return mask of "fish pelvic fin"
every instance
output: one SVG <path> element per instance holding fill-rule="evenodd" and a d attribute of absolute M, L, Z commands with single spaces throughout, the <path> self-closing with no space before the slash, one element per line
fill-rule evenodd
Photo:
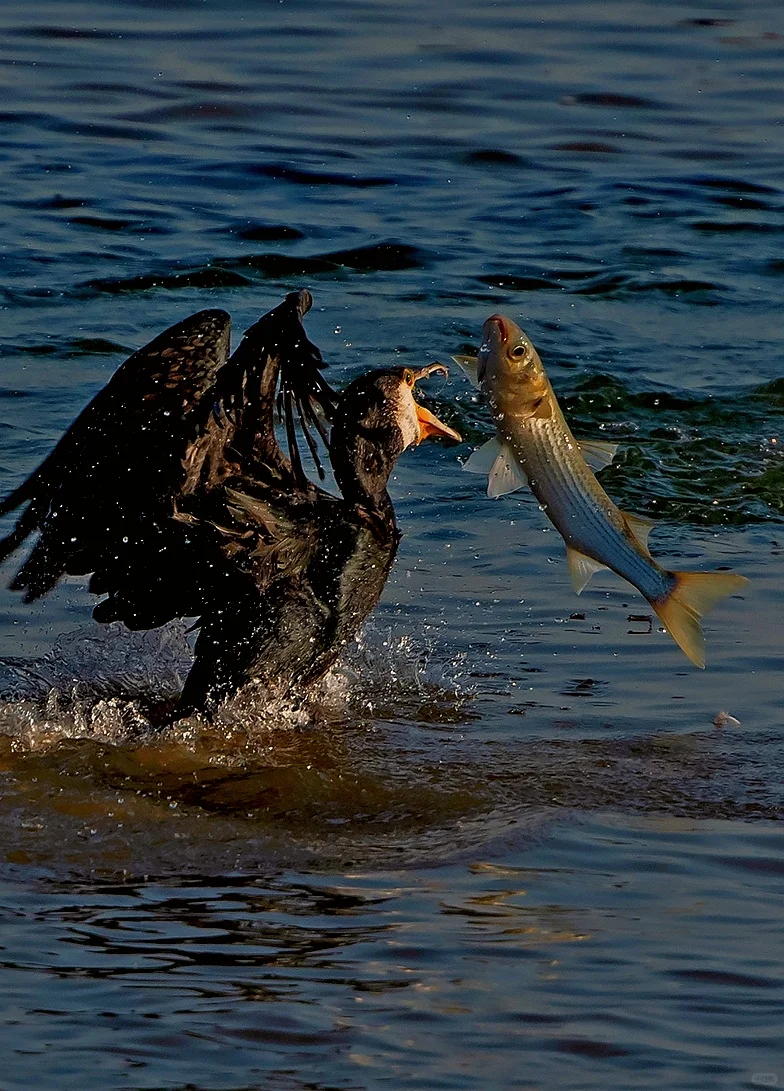
<path fill-rule="evenodd" d="M 451 358 L 461 369 L 474 387 L 479 388 L 480 384 L 478 377 L 478 357 L 469 355 L 456 355 Z"/>
<path fill-rule="evenodd" d="M 502 443 L 496 436 L 475 450 L 463 465 L 463 470 L 472 473 L 488 475 L 487 495 L 493 499 L 528 485 L 527 476 L 519 464 L 511 447 Z"/>
<path fill-rule="evenodd" d="M 501 444 L 500 451 L 493 464 L 488 477 L 487 493 L 488 497 L 495 498 L 508 494 L 528 485 L 528 479 L 510 446 Z"/>
<path fill-rule="evenodd" d="M 651 605 L 667 630 L 685 654 L 698 668 L 705 669 L 704 637 L 699 620 L 708 613 L 723 599 L 739 591 L 749 583 L 747 578 L 734 573 L 701 573 L 676 571 L 671 574 L 677 580 L 672 590 L 663 600 L 651 601 Z"/>
<path fill-rule="evenodd" d="M 576 439 L 582 455 L 590 469 L 595 473 L 597 473 L 611 464 L 618 450 L 618 445 L 601 440 L 591 439 Z"/>
<path fill-rule="evenodd" d="M 502 446 L 498 438 L 494 437 L 473 451 L 462 467 L 464 471 L 476 474 L 489 475 L 492 471 L 494 464 L 502 451 Z"/>
<path fill-rule="evenodd" d="M 579 595 L 588 583 L 594 573 L 608 567 L 585 554 L 567 545 L 566 554 L 570 577 L 574 591 Z"/>

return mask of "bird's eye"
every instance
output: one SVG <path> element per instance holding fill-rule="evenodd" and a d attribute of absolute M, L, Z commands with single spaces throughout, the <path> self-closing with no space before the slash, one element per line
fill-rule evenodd
<path fill-rule="evenodd" d="M 403 373 L 403 380 L 409 387 L 413 387 L 414 383 L 414 376 L 413 371 L 409 369 L 405 369 Z"/>
<path fill-rule="evenodd" d="M 520 343 L 513 348 L 510 355 L 514 358 L 519 359 L 525 356 L 528 347 L 526 343 Z"/>

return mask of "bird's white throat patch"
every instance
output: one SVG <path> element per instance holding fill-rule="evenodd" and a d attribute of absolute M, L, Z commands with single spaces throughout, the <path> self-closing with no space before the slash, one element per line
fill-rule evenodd
<path fill-rule="evenodd" d="M 420 432 L 416 409 L 416 405 L 411 388 L 401 382 L 396 399 L 396 409 L 395 416 L 403 437 L 404 449 L 419 443 Z"/>

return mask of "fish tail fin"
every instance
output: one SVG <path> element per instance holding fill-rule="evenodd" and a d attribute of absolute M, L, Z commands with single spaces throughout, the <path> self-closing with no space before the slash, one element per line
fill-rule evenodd
<path fill-rule="evenodd" d="M 711 611 L 721 600 L 738 591 L 748 583 L 747 578 L 734 573 L 726 572 L 701 573 L 676 571 L 671 574 L 677 580 L 672 590 L 665 598 L 650 603 L 667 630 L 688 658 L 698 667 L 705 669 L 704 638 L 699 620 Z"/>

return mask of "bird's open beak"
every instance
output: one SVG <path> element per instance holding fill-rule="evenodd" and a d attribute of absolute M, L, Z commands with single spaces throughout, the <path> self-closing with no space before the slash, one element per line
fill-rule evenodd
<path fill-rule="evenodd" d="M 419 443 L 431 436 L 439 436 L 461 442 L 462 438 L 456 431 L 440 420 L 426 408 L 415 402 L 416 408 L 416 415 L 419 427 Z"/>
<path fill-rule="evenodd" d="M 435 415 L 415 401 L 417 419 L 419 427 L 419 434 L 418 443 L 432 436 L 438 436 L 461 442 L 462 438 L 456 431 L 437 418 Z M 415 382 L 438 372 L 447 375 L 447 369 L 443 364 L 435 363 L 414 372 L 414 378 Z"/>

